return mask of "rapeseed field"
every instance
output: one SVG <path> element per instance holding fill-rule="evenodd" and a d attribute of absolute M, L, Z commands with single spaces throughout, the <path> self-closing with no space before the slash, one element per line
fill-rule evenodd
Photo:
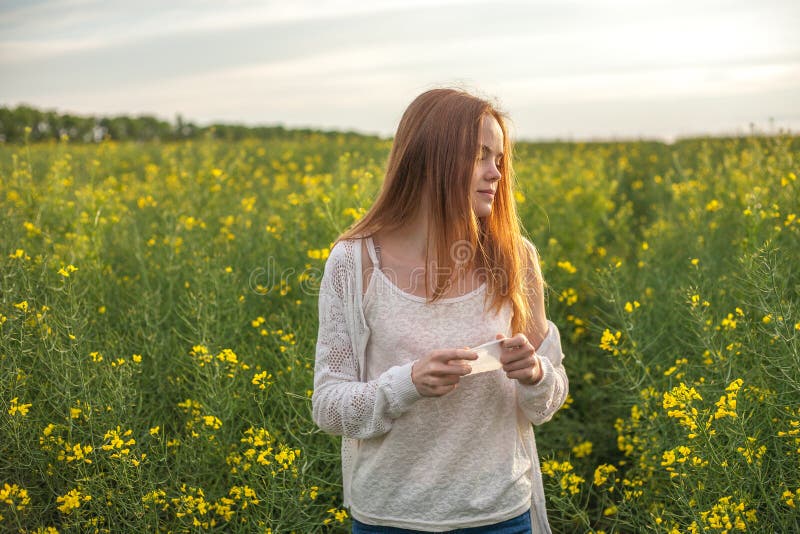
<path fill-rule="evenodd" d="M 368 137 L 309 133 L 302 139 L 225 141 L 209 138 L 171 143 L 55 143 L 0 146 L 0 532 L 333 532 L 349 530 L 349 516 L 341 506 L 338 439 L 319 432 L 311 418 L 318 285 L 333 238 L 365 213 L 379 189 L 391 141 Z M 755 137 L 683 140 L 671 145 L 653 142 L 517 144 L 514 157 L 521 223 L 540 251 L 548 293 L 548 314 L 561 330 L 571 391 L 567 404 L 551 421 L 536 429 L 551 523 L 557 532 L 797 532 L 800 524 L 800 141 L 791 135 Z"/>

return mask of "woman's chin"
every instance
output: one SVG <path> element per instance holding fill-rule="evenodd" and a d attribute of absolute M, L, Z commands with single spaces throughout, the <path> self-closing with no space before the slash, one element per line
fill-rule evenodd
<path fill-rule="evenodd" d="M 479 206 L 481 207 L 474 208 L 473 211 L 476 217 L 479 218 L 484 218 L 490 216 L 492 211 L 490 206 Z"/>

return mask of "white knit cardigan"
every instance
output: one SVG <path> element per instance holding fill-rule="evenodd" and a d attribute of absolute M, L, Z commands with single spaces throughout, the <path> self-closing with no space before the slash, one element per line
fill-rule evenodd
<path fill-rule="evenodd" d="M 326 262 L 319 295 L 319 328 L 316 350 L 314 389 L 312 399 L 313 419 L 322 430 L 343 437 L 341 445 L 344 505 L 349 507 L 353 460 L 361 440 L 389 432 L 393 419 L 403 414 L 420 396 L 410 379 L 410 364 L 391 368 L 375 381 L 367 382 L 365 353 L 370 331 L 364 315 L 362 301 L 363 292 L 361 256 L 361 239 L 341 240 L 333 247 Z M 563 355 L 557 326 L 548 320 L 548 335 L 537 350 L 543 370 L 543 378 L 534 386 L 518 386 L 531 389 L 525 392 L 528 419 L 535 424 L 545 423 L 561 407 L 567 396 L 568 380 L 562 364 Z M 531 509 L 532 533 L 550 533 L 545 506 L 545 498 L 536 444 L 531 431 L 531 440 L 526 443 L 527 452 L 532 461 L 532 498 Z M 532 244 L 526 240 L 526 245 L 532 248 Z M 530 409 L 532 401 L 536 409 Z"/>

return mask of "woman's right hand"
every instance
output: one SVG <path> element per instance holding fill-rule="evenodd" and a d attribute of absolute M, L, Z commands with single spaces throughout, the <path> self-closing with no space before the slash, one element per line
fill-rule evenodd
<path fill-rule="evenodd" d="M 424 397 L 437 397 L 445 395 L 457 387 L 461 377 L 471 373 L 471 367 L 464 360 L 477 360 L 477 354 L 465 347 L 464 349 L 446 349 L 434 350 L 413 363 L 411 374 L 411 378 L 418 392 Z"/>

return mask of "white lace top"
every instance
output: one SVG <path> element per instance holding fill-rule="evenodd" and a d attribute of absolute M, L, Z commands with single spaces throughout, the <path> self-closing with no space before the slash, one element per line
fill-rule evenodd
<path fill-rule="evenodd" d="M 566 399 L 567 385 L 557 327 L 550 322 L 547 337 L 537 351 L 542 362 L 543 378 L 534 386 L 524 386 L 507 378 L 501 370 L 465 377 L 457 389 L 442 398 L 422 398 L 411 381 L 410 372 L 413 361 L 434 348 L 474 346 L 494 338 L 498 331 L 510 336 L 511 307 L 484 315 L 485 285 L 465 295 L 428 304 L 422 298 L 399 290 L 379 269 L 375 269 L 362 302 L 360 241 L 337 242 L 327 261 L 320 290 L 320 322 L 317 346 L 313 403 L 314 419 L 323 430 L 344 436 L 342 449 L 345 502 L 357 520 L 429 531 L 477 526 L 509 519 L 531 506 L 534 532 L 549 532 L 538 460 L 531 424 L 547 421 Z M 370 246 L 373 263 L 378 260 Z"/>

